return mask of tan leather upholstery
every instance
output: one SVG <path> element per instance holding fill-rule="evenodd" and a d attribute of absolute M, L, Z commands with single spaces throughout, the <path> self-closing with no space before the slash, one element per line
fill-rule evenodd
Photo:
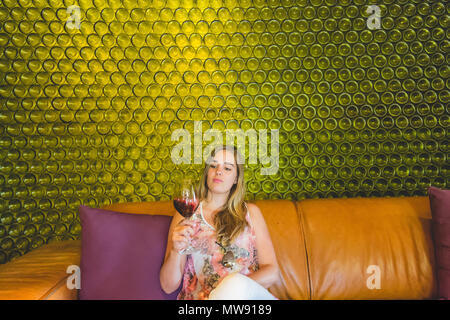
<path fill-rule="evenodd" d="M 429 299 L 437 292 L 434 273 L 434 252 L 431 234 L 431 214 L 428 197 L 371 198 L 329 199 L 325 201 L 317 199 L 309 199 L 297 203 L 302 222 L 304 226 L 311 284 L 311 299 Z M 367 273 L 367 268 L 372 265 L 378 266 L 380 273 L 380 289 L 368 289 L 367 280 L 374 272 Z"/>
<path fill-rule="evenodd" d="M 149 214 L 168 215 L 172 216 L 175 212 L 172 201 L 158 201 L 154 202 L 137 202 L 119 203 L 108 205 L 103 206 L 102 208 L 108 210 L 127 213 L 144 214 Z"/>
<path fill-rule="evenodd" d="M 67 290 L 66 279 L 70 274 L 66 273 L 68 265 L 79 265 L 80 251 L 81 245 L 80 240 L 70 240 L 61 242 L 52 242 L 0 266 L 0 300 L 13 299 L 24 299 L 28 300 L 43 299 L 75 299 L 77 296 L 77 290 Z"/>
<path fill-rule="evenodd" d="M 433 243 L 431 236 L 431 214 L 428 197 L 400 197 L 396 198 L 367 198 L 311 199 L 294 202 L 287 200 L 264 200 L 254 201 L 263 213 L 274 245 L 280 267 L 280 279 L 268 290 L 281 299 L 430 299 L 436 296 L 436 286 Z M 73 240 L 46 245 L 8 263 L 0 266 L 0 299 L 77 299 L 77 290 L 67 290 L 67 266 L 80 264 L 80 240 Z M 157 214 L 174 215 L 172 201 L 126 203 L 109 205 L 102 208 L 120 212 L 143 214 Z M 380 279 L 380 289 L 372 288 L 374 272 L 369 266 L 378 268 Z"/>

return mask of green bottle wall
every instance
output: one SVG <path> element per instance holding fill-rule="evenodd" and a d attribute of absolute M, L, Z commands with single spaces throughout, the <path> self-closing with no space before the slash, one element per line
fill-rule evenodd
<path fill-rule="evenodd" d="M 201 121 L 202 129 L 279 129 L 279 169 L 275 175 L 261 176 L 259 165 L 247 165 L 246 175 L 248 199 L 295 199 L 336 197 L 425 196 L 428 185 L 449 188 L 448 154 L 450 83 L 450 56 L 449 3 L 445 1 L 368 0 L 33 0 L 0 0 L 0 264 L 54 240 L 78 239 L 81 231 L 78 214 L 79 204 L 97 207 L 114 202 L 165 200 L 171 197 L 176 179 L 183 175 L 199 177 L 202 165 L 173 164 L 170 153 L 177 143 L 170 134 L 179 127 L 194 131 L 194 121 Z M 69 27 L 70 5 L 78 5 L 81 18 L 79 29 Z M 381 25 L 372 30 L 367 23 L 375 21 L 367 9 L 369 5 L 378 5 Z"/>

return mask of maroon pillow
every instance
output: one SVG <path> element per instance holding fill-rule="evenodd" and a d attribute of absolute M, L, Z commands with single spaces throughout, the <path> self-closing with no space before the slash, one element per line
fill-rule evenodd
<path fill-rule="evenodd" d="M 428 193 L 430 201 L 430 205 L 432 216 L 432 225 L 433 237 L 435 248 L 438 289 L 438 299 L 450 300 L 450 190 L 442 190 L 436 187 L 430 186 L 428 189 Z"/>
<path fill-rule="evenodd" d="M 81 236 L 81 287 L 79 293 L 79 299 L 117 299 L 126 300 L 130 299 L 141 300 L 147 299 L 158 300 L 175 300 L 181 286 L 175 292 L 168 295 L 161 288 L 159 278 L 159 272 L 164 259 L 169 227 L 172 217 L 161 215 L 131 214 L 111 211 L 80 205 L 79 210 L 82 229 Z"/>

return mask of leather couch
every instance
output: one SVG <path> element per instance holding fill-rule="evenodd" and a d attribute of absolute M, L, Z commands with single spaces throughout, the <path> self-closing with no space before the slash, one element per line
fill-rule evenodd
<path fill-rule="evenodd" d="M 281 299 L 350 299 L 436 299 L 437 290 L 436 283 L 433 240 L 431 232 L 431 214 L 428 196 L 410 197 L 356 198 L 326 199 L 309 199 L 300 201 L 280 200 L 265 200 L 251 201 L 258 205 L 266 220 L 276 252 L 280 267 L 280 279 L 268 290 Z M 69 265 L 80 265 L 80 239 L 58 242 L 52 242 L 0 266 L 0 299 L 78 299 L 77 289 L 69 290 L 66 284 L 70 274 L 66 272 Z M 171 201 L 127 203 L 109 205 L 102 208 L 122 212 L 145 214 L 173 214 L 174 210 Z"/>

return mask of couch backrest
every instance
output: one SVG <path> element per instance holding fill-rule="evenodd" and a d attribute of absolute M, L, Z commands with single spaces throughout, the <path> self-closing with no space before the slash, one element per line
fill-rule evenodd
<path fill-rule="evenodd" d="M 305 234 L 310 279 L 311 299 L 432 299 L 436 293 L 436 283 L 434 271 L 434 249 L 431 231 L 431 214 L 428 197 L 386 197 L 378 198 L 309 199 L 297 202 L 298 210 Z"/>
<path fill-rule="evenodd" d="M 264 200 L 252 201 L 261 209 L 269 229 L 279 263 L 281 276 L 278 282 L 269 289 L 279 299 L 420 299 L 434 298 L 436 292 L 436 283 L 434 271 L 434 250 L 431 232 L 431 214 L 428 197 L 387 197 L 377 198 L 309 199 L 296 202 L 285 200 Z M 171 201 L 159 201 L 157 202 L 121 203 L 105 206 L 101 208 L 122 212 L 132 213 L 173 215 L 175 211 Z"/>

